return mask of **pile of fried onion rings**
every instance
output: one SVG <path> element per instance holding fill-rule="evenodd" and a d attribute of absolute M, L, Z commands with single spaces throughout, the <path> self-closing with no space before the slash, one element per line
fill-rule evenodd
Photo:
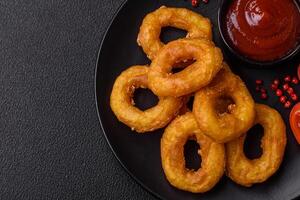
<path fill-rule="evenodd" d="M 151 61 L 150 66 L 144 65 L 133 66 L 122 72 L 115 81 L 110 98 L 110 107 L 120 122 L 125 124 L 138 133 L 150 133 L 155 130 L 166 127 L 161 140 L 161 155 L 162 165 L 167 181 L 176 188 L 194 193 L 203 193 L 212 189 L 218 182 L 225 172 L 230 179 L 243 186 L 248 186 L 265 181 L 277 171 L 283 159 L 286 143 L 285 125 L 279 113 L 275 110 L 265 105 L 255 104 L 246 86 L 239 76 L 235 75 L 223 60 L 222 52 L 212 41 L 212 26 L 209 19 L 189 10 L 182 8 L 170 8 L 163 6 L 145 17 L 141 26 L 137 41 Z M 244 142 L 247 131 L 256 124 L 261 124 L 264 128 L 264 135 L 262 139 L 262 145 L 263 153 L 261 157 L 253 160 L 248 159 L 243 151 Z M 138 88 L 148 88 L 157 96 L 159 100 L 156 106 L 143 111 L 136 107 L 133 99 L 134 91 Z M 196 170 L 187 168 L 184 153 L 184 146 L 188 140 L 195 140 L 200 146 L 198 153 L 202 160 L 200 168 Z M 161 28 L 168 26 L 186 30 L 188 33 L 186 37 L 164 44 L 160 39 Z M 179 64 L 185 66 L 180 72 L 172 73 L 172 68 L 177 68 Z M 188 108 L 187 103 L 194 96 L 193 108 Z"/>

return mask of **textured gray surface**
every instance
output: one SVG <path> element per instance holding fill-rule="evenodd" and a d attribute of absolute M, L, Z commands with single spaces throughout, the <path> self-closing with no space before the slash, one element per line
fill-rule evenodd
<path fill-rule="evenodd" d="M 148 199 L 154 199 L 151 195 L 142 189 L 137 183 L 133 181 L 121 167 L 109 148 L 101 131 L 97 116 L 94 98 L 94 73 L 98 50 L 104 32 L 122 0 L 27 0 L 1 0 L 0 5 L 0 152 L 0 199 Z"/>

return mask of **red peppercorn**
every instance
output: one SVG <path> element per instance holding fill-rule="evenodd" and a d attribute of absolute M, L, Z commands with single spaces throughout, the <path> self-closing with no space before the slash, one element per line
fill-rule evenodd
<path fill-rule="evenodd" d="M 208 3 L 208 0 L 201 0 L 205 3 Z"/>
<path fill-rule="evenodd" d="M 280 82 L 279 79 L 274 79 L 273 83 L 276 85 L 279 85 Z"/>
<path fill-rule="evenodd" d="M 293 77 L 292 79 L 292 83 L 297 84 L 299 83 L 299 79 L 298 81 L 297 77 Z"/>
<path fill-rule="evenodd" d="M 271 83 L 271 89 L 275 91 L 278 87 L 279 86 L 273 83 L 272 85 Z"/>
<path fill-rule="evenodd" d="M 258 85 L 262 85 L 263 83 L 263 81 L 259 79 L 254 82 Z"/>
<path fill-rule="evenodd" d="M 279 99 L 279 100 L 281 103 L 285 103 L 287 99 L 287 97 L 285 96 L 281 96 Z"/>
<path fill-rule="evenodd" d="M 289 75 L 285 76 L 284 81 L 286 82 L 290 82 L 291 81 L 291 77 L 292 76 Z"/>
<path fill-rule="evenodd" d="M 198 0 L 192 0 L 192 5 L 193 7 L 197 7 L 199 4 Z"/>
<path fill-rule="evenodd" d="M 260 89 L 260 86 L 256 86 L 255 90 L 258 91 L 260 91 L 261 87 Z"/>
<path fill-rule="evenodd" d="M 262 88 L 260 90 L 261 93 L 266 93 L 266 89 Z"/>
<path fill-rule="evenodd" d="M 281 89 L 277 89 L 276 91 L 276 95 L 279 97 L 283 95 L 283 93 Z"/>
<path fill-rule="evenodd" d="M 290 86 L 288 85 L 290 84 L 286 83 L 283 85 L 283 89 L 286 90 L 288 90 Z"/>
<path fill-rule="evenodd" d="M 294 93 L 293 93 L 290 95 L 292 100 L 295 101 L 299 100 L 298 99 L 298 96 Z"/>
<path fill-rule="evenodd" d="M 287 93 L 291 95 L 293 92 L 294 94 L 294 89 L 291 87 L 289 87 L 287 91 Z"/>
<path fill-rule="evenodd" d="M 290 101 L 286 101 L 284 105 L 285 108 L 289 108 L 291 106 L 291 102 Z"/>
<path fill-rule="evenodd" d="M 268 97 L 267 93 L 262 93 L 261 95 L 261 99 L 267 99 Z"/>

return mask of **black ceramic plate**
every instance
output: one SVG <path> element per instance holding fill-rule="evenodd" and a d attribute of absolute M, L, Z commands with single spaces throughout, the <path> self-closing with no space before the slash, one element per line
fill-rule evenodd
<path fill-rule="evenodd" d="M 275 68 L 263 69 L 255 68 L 255 66 L 248 66 L 244 63 L 239 62 L 228 54 L 222 44 L 221 38 L 218 31 L 217 24 L 218 0 L 212 0 L 207 4 L 202 4 L 197 8 L 192 8 L 190 1 L 178 0 L 128 0 L 118 12 L 107 31 L 100 49 L 99 58 L 97 65 L 96 78 L 96 98 L 99 115 L 103 130 L 108 142 L 117 158 L 127 171 L 144 187 L 156 196 L 163 199 L 183 199 L 187 200 L 192 199 L 241 199 L 245 200 L 250 199 L 291 199 L 300 195 L 300 147 L 294 139 L 288 125 L 288 120 L 289 110 L 285 109 L 278 101 L 277 97 L 268 89 L 269 97 L 267 101 L 259 99 L 259 94 L 255 92 L 255 86 L 254 81 L 262 78 L 267 89 L 274 78 L 281 78 L 286 74 L 296 74 L 296 67 L 300 60 L 299 54 L 291 61 L 283 64 Z M 267 104 L 276 109 L 281 113 L 287 125 L 287 132 L 288 142 L 285 155 L 284 160 L 278 172 L 266 182 L 249 188 L 242 187 L 234 183 L 224 176 L 214 189 L 207 193 L 203 194 L 194 194 L 178 190 L 170 185 L 165 178 L 161 165 L 160 154 L 160 140 L 163 130 L 157 131 L 150 134 L 138 134 L 132 131 L 126 126 L 118 121 L 110 109 L 109 100 L 113 84 L 117 76 L 131 65 L 142 64 L 149 64 L 150 62 L 136 42 L 137 35 L 143 18 L 146 14 L 158 8 L 163 5 L 188 8 L 210 18 L 213 24 L 214 40 L 217 46 L 221 47 L 225 56 L 225 60 L 230 64 L 235 72 L 244 80 L 253 96 L 256 101 L 262 103 Z M 144 108 L 148 107 L 153 103 L 153 99 L 149 92 L 138 91 L 135 98 L 139 107 Z M 169 29 L 163 33 L 162 37 L 165 42 L 182 35 L 182 31 Z M 300 95 L 300 87 L 295 87 L 299 95 Z M 254 151 L 251 147 L 246 151 Z"/>

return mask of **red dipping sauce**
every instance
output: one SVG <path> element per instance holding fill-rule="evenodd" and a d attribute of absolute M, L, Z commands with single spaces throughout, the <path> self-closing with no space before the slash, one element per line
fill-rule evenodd
<path fill-rule="evenodd" d="M 295 49 L 300 42 L 300 11 L 296 4 L 293 0 L 233 0 L 227 12 L 224 25 L 225 25 L 224 29 L 231 45 L 231 46 L 241 54 L 248 58 L 259 61 L 273 61 L 283 57 Z"/>

